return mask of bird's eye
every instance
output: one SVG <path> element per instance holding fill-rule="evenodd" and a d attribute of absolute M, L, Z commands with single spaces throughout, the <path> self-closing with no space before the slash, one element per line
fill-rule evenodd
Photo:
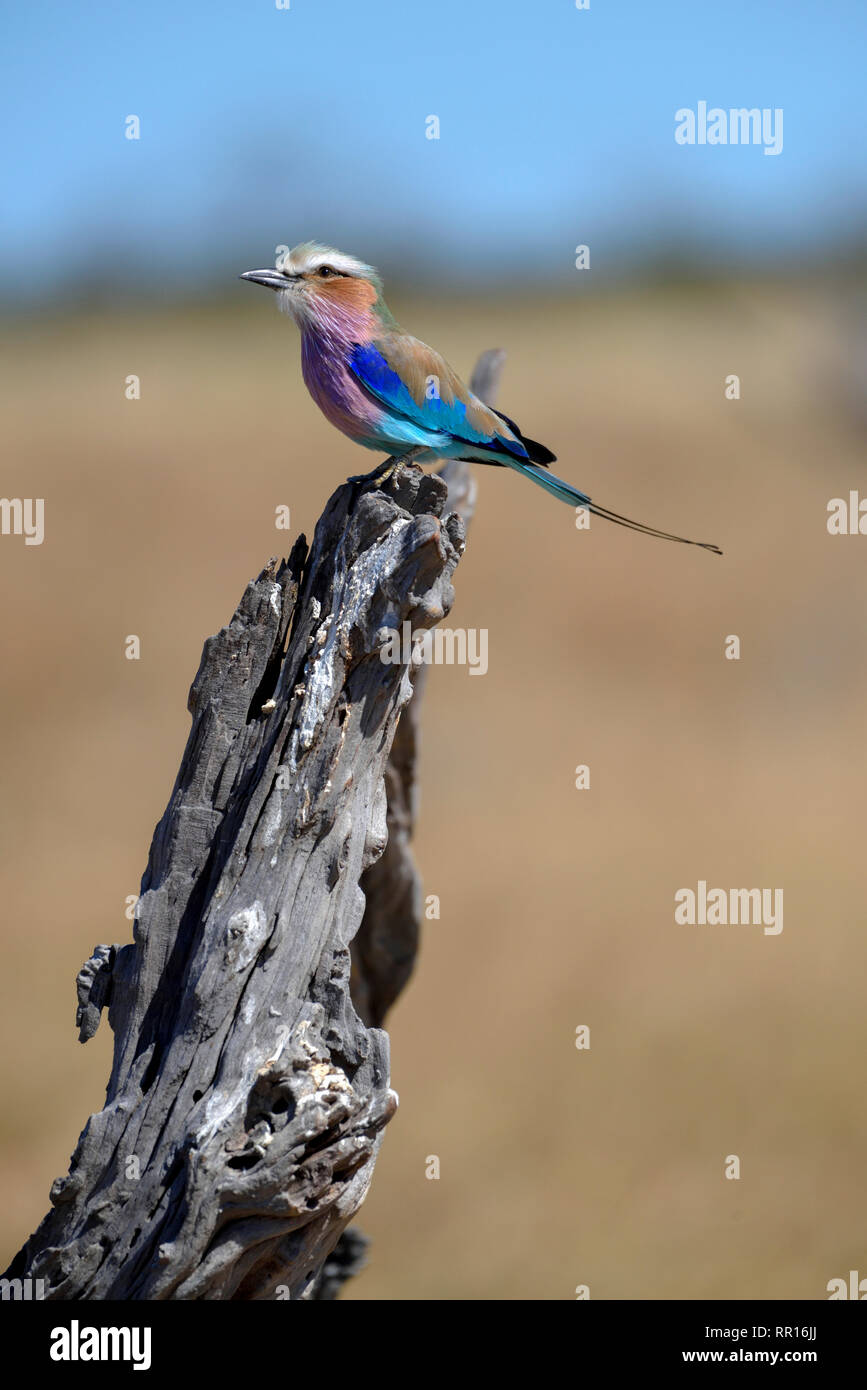
<path fill-rule="evenodd" d="M 328 278 L 336 275 L 337 273 L 333 268 L 327 265 L 324 265 L 318 268 L 318 275 L 322 278 Z"/>

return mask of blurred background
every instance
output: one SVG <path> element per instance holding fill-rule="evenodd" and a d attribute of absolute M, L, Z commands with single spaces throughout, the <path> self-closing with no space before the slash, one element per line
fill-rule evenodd
<path fill-rule="evenodd" d="M 861 1079 L 867 951 L 863 881 L 866 538 L 827 534 L 827 502 L 865 488 L 865 14 L 859 3 L 603 4 L 368 0 L 291 0 L 291 6 L 156 1 L 144 7 L 17 8 L 5 16 L 0 357 L 4 496 L 45 498 L 45 543 L 0 536 L 5 625 L 0 700 L 3 940 L 0 1141 L 3 1264 L 40 1220 L 88 1114 L 102 1105 L 112 1042 L 106 1024 L 85 1050 L 74 1040 L 75 974 L 96 943 L 131 939 L 126 917 L 190 727 L 185 702 L 204 638 L 228 621 L 248 579 L 315 521 L 336 484 L 373 462 L 325 424 L 301 385 L 298 334 L 267 293 L 234 277 L 313 237 L 379 265 L 396 318 L 467 374 L 483 347 L 508 350 L 500 405 L 559 454 L 558 471 L 613 510 L 724 547 L 723 560 L 604 525 L 576 531 L 573 512 L 510 473 L 478 469 L 479 500 L 449 624 L 489 632 L 489 674 L 437 667 L 427 689 L 417 859 L 442 916 L 427 924 L 418 971 L 389 1021 L 399 1112 L 388 1128 L 361 1225 L 374 1239 L 370 1267 L 346 1292 L 353 1299 L 565 1299 L 586 1283 L 593 1298 L 824 1298 L 828 1279 L 867 1269 L 863 1216 L 867 1125 Z M 711 886 L 783 888 L 785 928 L 676 926 L 673 894 L 703 879 Z M 783 151 L 676 144 L 675 111 L 710 106 L 783 109 Z M 279 505 L 291 507 L 292 535 L 274 529 Z M 127 635 L 141 637 L 141 660 L 124 659 Z M 723 1178 L 729 1154 L 741 1158 L 740 1181 Z M 590 765 L 590 790 L 575 789 L 577 765 Z M 574 1048 L 577 1026 L 590 1026 L 590 1051 Z"/>

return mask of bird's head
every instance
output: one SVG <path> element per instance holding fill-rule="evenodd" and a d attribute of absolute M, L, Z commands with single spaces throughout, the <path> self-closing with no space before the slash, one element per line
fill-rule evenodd
<path fill-rule="evenodd" d="M 277 293 L 279 308 L 293 317 L 300 327 L 331 327 L 349 321 L 366 319 L 380 303 L 382 286 L 376 271 L 370 266 L 340 251 L 311 241 L 299 245 L 283 256 L 275 268 L 244 272 L 240 278 L 271 288 Z"/>

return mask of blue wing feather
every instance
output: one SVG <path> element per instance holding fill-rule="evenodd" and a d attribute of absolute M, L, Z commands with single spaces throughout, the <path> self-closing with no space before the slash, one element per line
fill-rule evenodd
<path fill-rule="evenodd" d="M 456 396 L 450 403 L 435 395 L 419 404 L 404 382 L 375 344 L 360 344 L 355 346 L 349 360 L 350 368 L 364 387 L 391 412 L 419 427 L 437 434 L 447 434 L 456 442 L 464 442 L 476 448 L 498 453 L 505 452 L 519 459 L 527 459 L 527 452 L 518 440 L 509 440 L 500 435 L 477 430 L 468 419 L 466 403 Z"/>

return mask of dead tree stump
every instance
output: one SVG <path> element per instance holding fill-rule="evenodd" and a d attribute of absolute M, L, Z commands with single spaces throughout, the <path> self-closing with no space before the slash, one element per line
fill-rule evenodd
<path fill-rule="evenodd" d="M 413 969 L 422 895 L 411 853 L 420 693 L 424 670 L 380 660 L 384 630 L 429 629 L 449 612 L 473 491 L 467 464 L 454 461 L 437 477 L 403 466 L 384 484 L 345 484 L 331 496 L 309 547 L 301 536 L 286 561 L 273 560 L 247 588 L 228 627 L 207 641 L 188 701 L 193 723 L 171 798 L 154 835 L 136 914 L 133 944 L 97 947 L 78 977 L 80 1039 L 92 1037 L 105 1007 L 114 1035 L 114 1060 L 104 1109 L 89 1118 L 67 1174 L 51 1187 L 52 1209 L 6 1271 L 6 1277 L 41 1279 L 50 1300 L 331 1298 L 360 1263 L 364 1237 L 344 1231 L 366 1195 L 383 1131 L 396 1106 L 382 1019 Z M 503 354 L 487 353 L 472 378 L 477 393 L 491 400 Z"/>

